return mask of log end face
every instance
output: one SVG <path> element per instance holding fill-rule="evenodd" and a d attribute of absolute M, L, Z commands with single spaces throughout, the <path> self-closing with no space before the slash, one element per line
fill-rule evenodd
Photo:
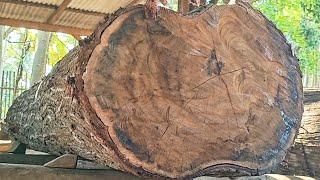
<path fill-rule="evenodd" d="M 176 15 L 164 14 L 159 21 L 147 20 L 139 12 L 118 19 L 102 34 L 102 43 L 96 47 L 89 61 L 84 79 L 86 93 L 93 108 L 105 126 L 112 127 L 107 130 L 119 151 L 131 165 L 142 167 L 150 173 L 171 177 L 182 177 L 210 173 L 234 171 L 239 174 L 256 174 L 268 172 L 281 161 L 292 142 L 299 125 L 302 113 L 302 89 L 298 63 L 283 37 L 279 40 L 273 39 L 281 34 L 275 29 L 270 30 L 268 22 L 262 17 L 253 13 L 247 14 L 243 8 L 237 5 L 220 8 L 213 8 L 195 17 L 187 18 Z"/>

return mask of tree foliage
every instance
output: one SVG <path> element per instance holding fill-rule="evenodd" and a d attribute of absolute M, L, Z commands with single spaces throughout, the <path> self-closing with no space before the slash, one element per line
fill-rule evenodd
<path fill-rule="evenodd" d="M 71 36 L 66 34 L 58 33 L 53 33 L 51 39 L 49 46 L 49 60 L 48 62 L 50 66 L 52 66 L 58 62 L 60 60 L 73 48 L 78 44 L 77 40 Z"/>
<path fill-rule="evenodd" d="M 320 55 L 319 49 L 320 47 L 320 0 L 261 0 L 254 3 L 255 7 L 268 17 L 272 21 L 276 24 L 276 25 L 286 36 L 288 40 L 292 45 L 295 52 L 300 61 L 301 67 L 304 73 L 313 74 L 317 73 Z"/>
<path fill-rule="evenodd" d="M 3 66 L 3 70 L 8 71 L 13 71 L 17 72 L 20 66 L 22 66 L 23 71 L 30 75 L 31 75 L 33 61 L 36 49 L 38 45 L 37 43 L 37 30 L 30 30 L 23 28 L 14 28 L 6 26 L 4 28 L 5 34 L 2 40 L 3 44 L 3 53 L 2 57 L 4 68 Z M 74 36 L 61 33 L 52 33 L 52 37 L 50 39 L 47 62 L 48 70 L 55 64 L 60 60 L 73 48 L 78 45 L 78 41 L 72 37 Z M 25 47 L 28 46 L 28 48 Z"/>

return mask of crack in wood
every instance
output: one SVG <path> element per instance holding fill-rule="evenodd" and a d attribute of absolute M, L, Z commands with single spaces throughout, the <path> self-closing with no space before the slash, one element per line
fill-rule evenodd
<path fill-rule="evenodd" d="M 215 69 L 214 67 L 213 72 L 214 74 L 219 76 L 221 73 L 223 66 L 224 68 L 224 63 L 220 61 L 218 61 L 215 50 L 213 49 L 210 54 L 210 56 L 209 60 L 210 60 L 212 64 L 215 64 Z"/>
<path fill-rule="evenodd" d="M 234 108 L 234 104 L 233 106 L 231 95 L 227 84 L 223 78 L 221 77 L 221 73 L 222 69 L 224 66 L 223 62 L 219 61 L 217 58 L 217 56 L 215 51 L 214 48 L 211 52 L 210 59 L 216 66 L 214 70 L 213 69 L 213 73 L 217 75 L 220 79 L 221 81 L 224 85 L 226 89 L 230 105 L 233 112 L 233 114 L 236 119 L 237 127 L 239 127 L 239 124 L 238 119 L 236 115 L 236 112 Z"/>
<path fill-rule="evenodd" d="M 227 94 L 229 101 L 231 107 L 235 118 L 236 118 L 237 127 L 239 127 L 238 118 L 237 118 L 234 106 L 232 102 L 232 100 L 228 86 L 224 79 L 221 76 L 239 71 L 244 69 L 248 67 L 243 67 L 237 70 L 236 70 L 221 74 L 222 70 L 223 66 L 224 68 L 224 63 L 218 60 L 216 54 L 215 49 L 213 48 L 210 53 L 210 57 L 208 59 L 208 63 L 207 71 L 209 76 L 212 76 L 212 73 L 216 75 L 212 77 L 211 77 L 205 81 L 194 87 L 192 90 L 196 89 L 203 85 L 212 79 L 219 77 L 222 82 L 226 88 Z M 215 65 L 215 67 L 212 71 L 211 66 L 211 65 Z M 214 46 L 214 40 L 212 37 L 212 46 Z M 188 104 L 190 101 L 189 99 Z M 213 35 L 210 36 L 213 37 Z"/>
<path fill-rule="evenodd" d="M 168 129 L 170 125 L 170 106 L 168 106 L 166 113 L 166 118 L 167 126 L 165 130 L 161 136 L 161 138 L 164 136 Z"/>
<path fill-rule="evenodd" d="M 199 100 L 203 100 L 208 98 L 206 97 L 202 97 L 200 96 L 199 98 L 199 91 L 196 91 L 193 96 L 189 98 L 187 97 L 183 100 L 188 100 L 184 103 L 184 107 L 188 107 L 186 106 L 193 100 L 197 100 L 195 99 Z"/>
<path fill-rule="evenodd" d="M 148 70 L 151 75 L 153 75 L 152 71 L 151 70 L 149 62 L 150 58 L 150 53 L 148 53 L 146 63 L 147 61 L 147 64 Z"/>
<path fill-rule="evenodd" d="M 226 75 L 236 72 L 240 71 L 244 69 L 248 68 L 248 66 L 244 67 L 243 67 L 239 69 L 234 70 L 224 73 L 222 73 L 219 75 L 214 76 L 209 78 L 203 82 L 199 84 L 191 89 L 189 90 L 193 90 L 196 89 L 205 84 L 209 81 L 213 79 L 216 79 L 214 78 L 221 76 L 219 77 Z"/>
<path fill-rule="evenodd" d="M 247 121 L 245 124 L 246 126 L 247 132 L 250 133 L 250 125 L 254 125 L 256 117 L 256 115 L 252 113 L 252 109 L 250 107 L 249 112 L 249 113 Z"/>
<path fill-rule="evenodd" d="M 221 74 L 222 70 L 223 66 L 224 68 L 224 63 L 218 60 L 216 54 L 215 49 L 212 49 L 210 53 L 210 57 L 208 59 L 209 64 L 208 65 L 207 72 L 208 70 L 208 75 L 212 76 L 212 72 L 216 75 L 207 79 L 207 80 L 192 88 L 192 90 L 196 89 L 203 85 L 212 79 L 219 77 L 222 82 L 226 88 L 227 94 L 229 101 L 231 107 L 235 118 L 236 118 L 237 127 L 239 127 L 238 118 L 237 118 L 235 110 L 230 93 L 227 83 L 225 81 L 221 76 L 233 73 L 244 69 L 248 67 L 243 67 L 239 69 L 228 72 Z M 212 71 L 210 67 L 212 63 L 213 65 L 214 63 L 215 67 Z M 212 44 L 214 47 L 214 39 L 212 38 Z M 190 101 L 189 99 L 188 104 Z"/>
<path fill-rule="evenodd" d="M 238 118 L 237 118 L 233 103 L 232 102 L 232 101 L 229 89 L 225 81 L 221 76 L 220 78 L 222 82 L 225 86 L 227 93 L 227 94 L 229 101 L 230 104 L 234 115 L 236 119 L 237 127 L 239 127 L 238 120 Z"/>

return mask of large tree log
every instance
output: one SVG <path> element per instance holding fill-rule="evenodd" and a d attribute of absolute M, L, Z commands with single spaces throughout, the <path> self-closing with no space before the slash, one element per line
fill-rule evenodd
<path fill-rule="evenodd" d="M 260 174 L 269 172 L 281 162 L 292 142 L 299 127 L 303 110 L 301 76 L 297 59 L 293 55 L 283 35 L 272 23 L 246 3 L 240 3 L 235 5 L 225 6 L 212 6 L 185 16 L 161 9 L 160 15 L 156 20 L 145 18 L 144 8 L 140 6 L 118 11 L 106 18 L 105 22 L 100 25 L 90 39 L 83 42 L 60 62 L 47 77 L 17 98 L 8 113 L 6 121 L 9 134 L 34 149 L 56 154 L 73 153 L 118 169 L 145 176 L 182 178 L 210 174 L 232 173 L 237 175 L 246 174 Z"/>

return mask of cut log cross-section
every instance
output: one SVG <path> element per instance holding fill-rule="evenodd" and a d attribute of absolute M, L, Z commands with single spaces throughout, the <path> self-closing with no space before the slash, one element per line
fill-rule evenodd
<path fill-rule="evenodd" d="M 291 48 L 281 32 L 261 14 L 245 3 L 223 6 L 211 6 L 184 16 L 161 8 L 158 18 L 145 18 L 144 8 L 139 6 L 122 9 L 107 17 L 105 22 L 100 25 L 89 39 L 85 40 L 56 65 L 52 72 L 39 83 L 16 99 L 9 111 L 6 119 L 7 129 L 11 136 L 35 149 L 56 154 L 72 153 L 104 164 L 113 168 L 144 176 L 178 178 L 199 176 L 205 174 L 221 175 L 225 173 L 238 175 L 245 174 L 260 174 L 270 172 L 281 162 L 292 142 L 299 127 L 303 110 L 301 76 L 297 59 L 292 54 Z"/>

